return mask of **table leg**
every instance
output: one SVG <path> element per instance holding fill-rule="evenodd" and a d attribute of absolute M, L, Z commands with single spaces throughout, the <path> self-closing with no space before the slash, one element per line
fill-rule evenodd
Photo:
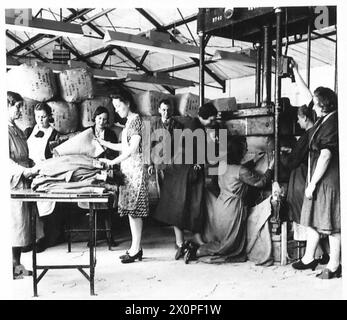
<path fill-rule="evenodd" d="M 38 285 L 37 278 L 37 265 L 36 246 L 36 210 L 34 210 L 34 203 L 32 203 L 32 206 L 30 212 L 31 221 L 32 239 L 33 244 L 32 245 L 33 248 L 32 253 L 32 257 L 33 277 L 33 285 L 34 297 L 38 297 L 37 288 L 37 283 Z"/>
<path fill-rule="evenodd" d="M 89 228 L 90 254 L 90 293 L 91 295 L 95 295 L 94 288 L 94 282 L 95 262 L 94 252 L 95 242 L 94 236 L 95 228 L 95 211 L 91 204 L 90 206 L 89 215 Z"/>

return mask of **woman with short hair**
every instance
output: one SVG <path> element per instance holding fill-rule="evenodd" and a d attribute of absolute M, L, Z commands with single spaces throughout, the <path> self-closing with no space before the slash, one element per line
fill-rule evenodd
<path fill-rule="evenodd" d="M 14 122 L 21 117 L 21 109 L 23 102 L 22 97 L 16 93 L 9 91 L 7 93 L 8 117 L 9 147 L 10 167 L 10 183 L 11 191 L 27 189 L 30 188 L 30 178 L 37 174 L 38 170 L 29 159 L 29 152 L 25 136 Z M 19 279 L 26 275 L 32 274 L 24 268 L 20 261 L 22 248 L 31 244 L 30 224 L 30 213 L 31 207 L 29 203 L 15 200 L 11 200 L 12 245 L 13 263 L 13 279 Z"/>
<path fill-rule="evenodd" d="M 340 260 L 341 250 L 341 233 L 340 198 L 339 173 L 339 155 L 338 130 L 337 96 L 331 89 L 323 87 L 318 87 L 314 92 L 313 97 L 314 109 L 319 119 L 316 124 L 314 132 L 309 136 L 309 146 L 308 175 L 304 201 L 302 209 L 300 223 L 307 227 L 307 242 L 305 254 L 301 260 L 291 265 L 296 269 L 310 269 L 314 270 L 317 266 L 318 262 L 314 257 L 317 246 L 319 241 L 320 235 L 328 235 L 330 250 L 330 259 L 327 266 L 318 276 L 322 279 L 329 279 L 342 276 Z"/>

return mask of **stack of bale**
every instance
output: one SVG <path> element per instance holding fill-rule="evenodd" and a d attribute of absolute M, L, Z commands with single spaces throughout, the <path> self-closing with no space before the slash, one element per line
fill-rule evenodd
<path fill-rule="evenodd" d="M 34 112 L 35 105 L 40 102 L 45 102 L 51 107 L 54 120 L 52 125 L 61 135 L 72 136 L 89 126 L 93 126 L 92 116 L 95 110 L 99 106 L 104 106 L 110 111 L 110 124 L 113 125 L 115 118 L 115 113 L 111 99 L 107 96 L 100 96 L 96 95 L 95 84 L 91 73 L 86 69 L 82 68 L 68 69 L 56 75 L 48 67 L 38 64 L 32 65 L 22 64 L 22 65 L 7 72 L 7 90 L 13 91 L 19 93 L 24 99 L 24 104 L 21 119 L 17 120 L 17 124 L 22 130 L 35 125 Z"/>

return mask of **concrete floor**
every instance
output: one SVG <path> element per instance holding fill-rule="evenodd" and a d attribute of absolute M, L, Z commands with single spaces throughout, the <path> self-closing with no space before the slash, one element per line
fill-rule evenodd
<path fill-rule="evenodd" d="M 218 299 L 222 300 L 245 299 L 342 299 L 342 279 L 321 280 L 314 277 L 324 267 L 320 266 L 316 271 L 295 271 L 290 265 L 265 267 L 255 266 L 252 262 L 215 265 L 195 262 L 185 265 L 182 259 L 176 262 L 173 258 L 175 251 L 173 244 L 173 231 L 169 228 L 145 228 L 143 241 L 144 261 L 130 264 L 121 264 L 118 258 L 129 247 L 129 237 L 127 233 L 115 239 L 121 243 L 110 252 L 105 243 L 100 243 L 97 248 L 97 262 L 95 288 L 97 296 L 89 297 L 89 282 L 76 270 L 50 270 L 38 285 L 39 299 L 127 299 L 135 300 L 148 299 L 153 300 L 166 299 L 196 299 L 201 300 Z M 88 264 L 89 250 L 84 243 L 73 243 L 72 252 L 68 254 L 66 244 L 47 249 L 45 252 L 38 254 L 38 264 L 44 264 L 75 263 Z M 32 277 L 26 277 L 25 279 L 13 281 L 14 289 L 14 299 L 32 299 Z M 22 263 L 27 267 L 31 266 L 31 252 L 22 255 Z"/>

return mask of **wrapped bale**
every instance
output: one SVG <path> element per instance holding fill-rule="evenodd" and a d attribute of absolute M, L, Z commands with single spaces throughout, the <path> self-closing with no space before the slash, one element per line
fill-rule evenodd
<path fill-rule="evenodd" d="M 138 109 L 139 113 L 144 116 L 152 116 L 159 115 L 158 110 L 160 101 L 166 97 L 165 93 L 154 91 L 147 91 L 142 93 L 136 94 L 134 95 L 134 99 Z"/>
<path fill-rule="evenodd" d="M 24 97 L 41 102 L 44 102 L 50 100 L 56 96 L 58 90 L 53 71 L 47 67 L 38 65 L 31 66 L 26 64 L 23 64 L 17 68 L 11 69 L 7 74 L 7 90 L 12 91 L 19 93 L 23 97 Z"/>
<path fill-rule="evenodd" d="M 33 128 L 35 125 L 35 119 L 34 110 L 37 103 L 39 103 L 38 101 L 25 98 L 23 98 L 23 106 L 21 110 L 21 118 L 15 121 L 16 125 L 23 131 L 28 128 Z"/>
<path fill-rule="evenodd" d="M 211 102 L 219 112 L 231 111 L 235 111 L 238 109 L 235 97 L 231 97 L 229 98 L 223 98 L 212 100 Z"/>
<path fill-rule="evenodd" d="M 75 69 L 65 70 L 59 74 L 60 92 L 62 98 L 67 102 L 79 102 L 86 99 L 92 99 L 94 96 L 94 91 L 92 74 L 87 70 L 83 68 L 77 68 Z"/>
<path fill-rule="evenodd" d="M 200 96 L 189 93 L 184 93 L 186 94 L 179 94 L 175 96 L 176 111 L 179 115 L 184 116 L 197 117 L 199 108 L 199 97 Z"/>
<path fill-rule="evenodd" d="M 81 126 L 84 128 L 94 125 L 94 123 L 92 119 L 95 111 L 99 106 L 105 107 L 108 110 L 109 114 L 109 125 L 112 127 L 115 121 L 115 112 L 111 99 L 108 97 L 103 97 L 99 96 L 101 97 L 96 97 L 93 99 L 83 101 L 80 105 L 80 116 Z"/>
<path fill-rule="evenodd" d="M 95 138 L 92 127 L 72 137 L 65 142 L 61 144 L 54 149 L 54 154 L 58 156 L 71 155 L 76 155 L 76 154 L 89 156 L 92 157 L 97 157 L 104 152 L 103 148 L 100 144 Z"/>
<path fill-rule="evenodd" d="M 54 121 L 53 126 L 59 133 L 64 134 L 72 133 L 77 131 L 79 122 L 79 117 L 78 110 L 76 104 L 64 102 L 65 101 L 53 101 L 47 103 L 51 108 Z"/>

